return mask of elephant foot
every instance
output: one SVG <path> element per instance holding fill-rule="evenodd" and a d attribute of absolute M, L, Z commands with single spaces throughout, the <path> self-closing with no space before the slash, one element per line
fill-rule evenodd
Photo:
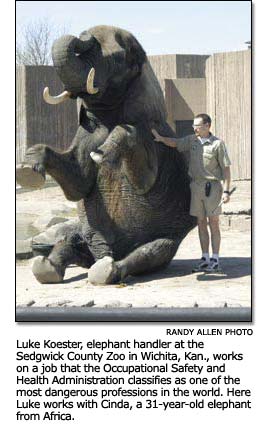
<path fill-rule="evenodd" d="M 42 166 L 34 165 L 34 166 L 27 164 L 21 164 L 17 166 L 16 171 L 16 180 L 18 184 L 22 187 L 27 188 L 36 189 L 40 188 L 44 185 L 45 181 L 45 174 L 44 170 Z"/>
<path fill-rule="evenodd" d="M 43 284 L 54 283 L 58 283 L 62 282 L 64 275 L 61 274 L 53 264 L 51 264 L 50 260 L 45 257 L 41 256 L 37 256 L 34 260 L 32 267 L 32 271 L 34 275 L 38 281 L 39 282 Z"/>
<path fill-rule="evenodd" d="M 88 279 L 90 283 L 97 285 L 104 285 L 118 282 L 120 280 L 120 276 L 116 264 L 113 259 L 109 256 L 106 256 L 99 260 L 89 269 L 88 274 Z"/>

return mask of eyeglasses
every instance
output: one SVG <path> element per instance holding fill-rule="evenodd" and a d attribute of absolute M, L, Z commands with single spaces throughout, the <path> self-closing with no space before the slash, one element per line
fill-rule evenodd
<path fill-rule="evenodd" d="M 192 127 L 195 128 L 199 128 L 203 127 L 207 125 L 207 123 L 200 125 L 194 125 L 193 123 Z"/>

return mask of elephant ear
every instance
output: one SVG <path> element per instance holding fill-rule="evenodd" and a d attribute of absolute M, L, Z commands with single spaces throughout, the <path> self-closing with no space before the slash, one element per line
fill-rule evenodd
<path fill-rule="evenodd" d="M 133 68 L 134 66 L 138 66 L 141 68 L 143 64 L 146 60 L 146 54 L 139 42 L 132 35 L 127 32 L 123 32 L 121 31 L 116 33 L 115 38 L 119 45 L 125 50 L 126 54 L 126 60 L 128 67 Z"/>

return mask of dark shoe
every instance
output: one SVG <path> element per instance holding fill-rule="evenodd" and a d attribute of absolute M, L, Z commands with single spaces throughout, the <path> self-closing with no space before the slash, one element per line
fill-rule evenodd
<path fill-rule="evenodd" d="M 208 268 L 209 264 L 206 259 L 205 257 L 202 257 L 199 263 L 196 267 L 192 269 L 192 273 L 197 272 L 204 271 Z"/>
<path fill-rule="evenodd" d="M 208 266 L 205 270 L 205 272 L 211 273 L 214 272 L 221 272 L 221 268 L 217 259 L 212 258 L 211 257 L 210 262 Z"/>

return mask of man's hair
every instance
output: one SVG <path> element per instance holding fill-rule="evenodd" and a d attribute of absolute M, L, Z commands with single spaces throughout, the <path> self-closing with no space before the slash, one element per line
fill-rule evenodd
<path fill-rule="evenodd" d="M 202 113 L 197 115 L 196 114 L 195 118 L 202 118 L 204 124 L 207 123 L 210 125 L 211 125 L 211 120 L 210 116 L 204 113 Z"/>

